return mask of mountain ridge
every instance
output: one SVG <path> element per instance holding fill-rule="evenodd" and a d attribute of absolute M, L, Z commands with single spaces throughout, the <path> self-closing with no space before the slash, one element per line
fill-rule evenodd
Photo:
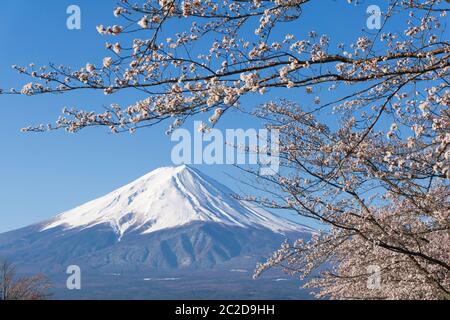
<path fill-rule="evenodd" d="M 141 230 L 142 234 L 179 226 L 198 221 L 208 221 L 243 227 L 263 227 L 279 233 L 297 231 L 313 231 L 311 229 L 279 217 L 262 209 L 243 201 L 233 198 L 234 192 L 227 187 L 210 178 L 193 168 L 185 165 L 176 167 L 165 167 L 159 168 L 101 197 L 88 202 L 73 209 L 62 213 L 47 223 L 42 230 L 43 231 L 59 226 L 69 229 L 78 227 L 87 228 L 97 225 L 107 223 L 115 230 L 120 240 L 129 231 Z"/>
<path fill-rule="evenodd" d="M 82 269 L 104 274 L 126 271 L 137 273 L 176 271 L 183 272 L 242 269 L 253 270 L 257 262 L 263 261 L 277 249 L 285 239 L 310 238 L 314 230 L 283 218 L 235 198 L 230 189 L 196 170 L 186 166 L 159 168 L 104 196 L 65 212 L 47 221 L 9 232 L 0 234 L 0 257 L 5 257 L 30 272 L 43 272 L 47 274 L 62 274 L 69 265 L 79 265 Z"/>

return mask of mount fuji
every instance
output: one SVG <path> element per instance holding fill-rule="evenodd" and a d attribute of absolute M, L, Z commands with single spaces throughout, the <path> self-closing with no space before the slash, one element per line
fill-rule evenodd
<path fill-rule="evenodd" d="M 9 259 L 26 271 L 60 275 L 70 265 L 79 265 L 82 269 L 105 274 L 155 274 L 168 272 L 187 273 L 216 270 L 253 270 L 257 262 L 266 259 L 286 239 L 309 238 L 314 230 L 280 217 L 250 203 L 237 199 L 229 188 L 188 166 L 159 168 L 132 182 L 106 195 L 63 213 L 52 219 L 17 230 L 0 234 L 0 256 Z"/>
<path fill-rule="evenodd" d="M 104 196 L 60 215 L 42 228 L 43 231 L 62 226 L 66 229 L 87 228 L 102 224 L 109 225 L 117 235 L 118 242 L 126 234 L 132 232 L 138 232 L 142 235 L 148 234 L 162 230 L 179 227 L 196 222 L 209 222 L 233 227 L 267 229 L 273 232 L 282 234 L 286 232 L 306 231 L 306 228 L 283 219 L 249 204 L 235 199 L 231 190 L 190 167 L 184 165 L 177 167 L 166 167 L 157 169 L 131 183 Z"/>

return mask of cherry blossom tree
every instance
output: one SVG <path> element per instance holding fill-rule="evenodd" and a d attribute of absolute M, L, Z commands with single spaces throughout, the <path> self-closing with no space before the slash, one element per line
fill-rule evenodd
<path fill-rule="evenodd" d="M 358 130 L 358 122 L 352 117 L 335 130 L 317 120 L 314 116 L 293 103 L 284 101 L 264 104 L 259 115 L 268 120 L 268 127 L 280 129 L 280 150 L 282 171 L 276 176 L 259 176 L 259 186 L 266 185 L 265 191 L 277 196 L 269 198 L 246 198 L 270 208 L 296 211 L 299 215 L 325 223 L 329 228 L 324 232 L 316 234 L 309 243 L 299 240 L 294 243 L 286 243 L 266 262 L 259 265 L 256 271 L 256 277 L 269 268 L 279 266 L 289 273 L 305 278 L 318 268 L 322 270 L 321 275 L 308 282 L 307 286 L 320 289 L 316 296 L 349 299 L 360 298 L 383 299 L 449 299 L 450 279 L 450 244 L 449 220 L 450 216 L 449 167 L 449 108 L 427 95 L 430 109 L 421 112 L 419 105 L 408 113 L 400 114 L 392 110 L 398 122 L 386 132 L 374 129 L 369 132 Z M 379 286 L 373 287 L 370 282 L 374 276 L 378 276 Z M 378 269 L 379 275 L 372 274 L 374 268 Z M 399 126 L 410 128 L 402 131 Z M 419 133 L 415 127 L 420 125 Z M 418 115 L 411 118 L 411 113 Z"/>
<path fill-rule="evenodd" d="M 113 95 L 120 91 L 134 90 L 146 97 L 124 107 L 118 101 L 100 112 L 66 107 L 56 124 L 29 126 L 23 131 L 66 130 L 73 133 L 90 126 L 106 126 L 113 132 L 131 131 L 165 121 L 170 121 L 168 133 L 180 126 L 190 117 L 206 117 L 212 127 L 231 109 L 240 109 L 243 97 L 286 90 L 291 100 L 269 101 L 253 111 L 254 115 L 266 121 L 268 128 L 280 130 L 281 170 L 276 175 L 257 177 L 271 197 L 254 197 L 247 199 L 268 207 L 288 210 L 324 223 L 329 229 L 307 242 L 285 243 L 273 257 L 258 267 L 256 274 L 278 265 L 303 278 L 319 267 L 330 266 L 307 285 L 320 288 L 318 295 L 339 298 L 448 298 L 450 289 L 449 200 L 450 156 L 449 85 L 450 47 L 446 37 L 446 15 L 450 9 L 446 0 L 387 0 L 380 30 L 366 30 L 346 43 L 335 43 L 331 36 L 311 31 L 303 38 L 281 31 L 300 22 L 307 6 L 324 6 L 325 1 L 299 0 L 168 0 L 131 2 L 124 0 L 113 11 L 119 22 L 113 26 L 97 26 L 98 33 L 109 39 L 106 45 L 107 54 L 95 62 L 82 63 L 81 69 L 51 64 L 47 66 L 13 66 L 18 72 L 33 79 L 20 89 L 3 90 L 2 94 L 34 95 L 87 90 Z M 380 269 L 381 285 L 374 289 L 367 285 L 372 265 Z M 348 0 L 348 5 L 361 5 L 356 1 Z M 301 106 L 294 100 L 301 95 Z"/>

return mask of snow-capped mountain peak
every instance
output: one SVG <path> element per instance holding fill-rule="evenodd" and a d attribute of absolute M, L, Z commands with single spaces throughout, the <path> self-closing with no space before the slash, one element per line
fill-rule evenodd
<path fill-rule="evenodd" d="M 234 199 L 232 191 L 223 185 L 187 165 L 175 167 L 165 167 L 157 169 L 130 183 L 104 196 L 61 214 L 46 224 L 42 231 L 58 227 L 63 227 L 67 229 L 82 228 L 88 228 L 102 224 L 109 224 L 115 231 L 120 239 L 127 231 L 137 231 L 143 234 L 147 234 L 160 230 L 182 226 L 196 221 L 213 222 L 247 228 L 253 227 L 269 229 L 277 233 L 305 231 L 313 231 L 308 228 L 286 220 L 248 203 Z"/>

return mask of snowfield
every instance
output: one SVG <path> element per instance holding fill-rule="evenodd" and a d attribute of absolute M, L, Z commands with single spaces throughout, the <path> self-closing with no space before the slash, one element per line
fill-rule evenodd
<path fill-rule="evenodd" d="M 87 228 L 102 224 L 109 224 L 117 234 L 120 240 L 129 231 L 139 231 L 142 235 L 165 229 L 179 227 L 194 222 L 212 222 L 246 228 L 265 228 L 277 233 L 294 232 L 312 232 L 310 228 L 288 221 L 250 203 L 235 199 L 230 189 L 190 167 L 184 165 L 176 167 L 165 167 L 157 169 L 138 179 L 104 196 L 61 214 L 44 226 L 43 231 L 62 226 L 66 229 Z"/>

